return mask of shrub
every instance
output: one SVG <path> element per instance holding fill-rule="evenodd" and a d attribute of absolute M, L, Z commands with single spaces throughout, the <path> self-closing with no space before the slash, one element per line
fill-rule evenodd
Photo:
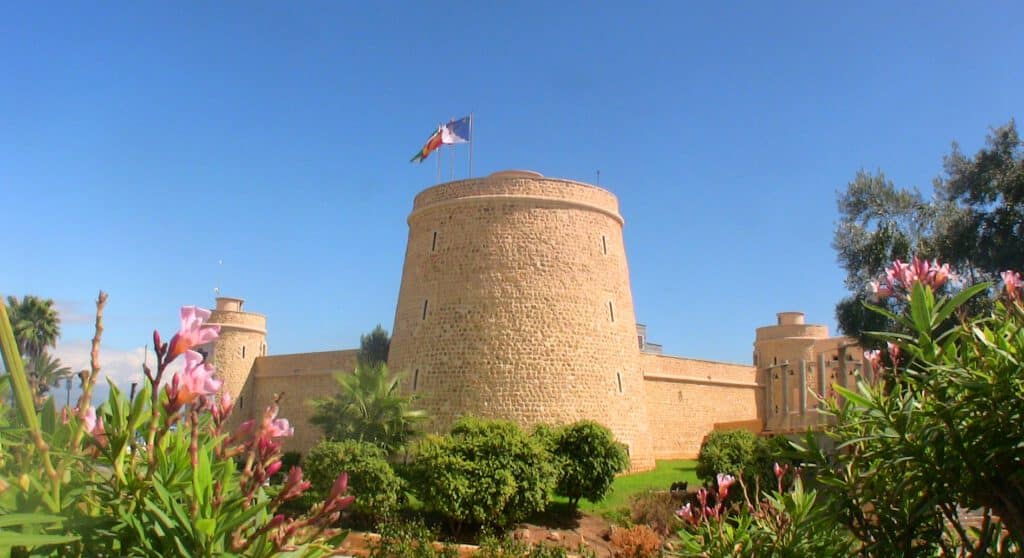
<path fill-rule="evenodd" d="M 1 383 L 11 383 L 17 416 L 0 397 L 0 428 L 3 432 L 3 450 L 0 454 L 0 515 L 5 526 L 0 534 L 0 556 L 178 556 L 187 557 L 234 556 L 265 557 L 287 550 L 291 556 L 327 556 L 345 534 L 333 528 L 342 510 L 350 504 L 344 477 L 332 484 L 326 500 L 299 517 L 281 515 L 281 507 L 302 497 L 309 485 L 299 467 L 289 469 L 282 485 L 269 487 L 269 479 L 283 467 L 280 439 L 293 434 L 289 421 L 279 417 L 276 401 L 256 419 L 244 421 L 232 432 L 227 426 L 234 405 L 228 395 L 216 395 L 222 384 L 201 354 L 189 349 L 217 339 L 219 329 L 204 324 L 211 312 L 189 306 L 181 310 L 181 330 L 167 343 L 154 331 L 154 368 L 144 367 L 145 382 L 132 400 L 111 383 L 109 395 L 99 409 L 91 406 L 92 391 L 99 374 L 98 356 L 106 294 L 99 294 L 91 370 L 82 374 L 82 396 L 75 406 L 58 411 L 53 398 L 37 409 L 3 304 L 0 304 L 0 351 L 8 374 Z"/>
<path fill-rule="evenodd" d="M 593 421 L 578 421 L 558 431 L 555 437 L 554 453 L 556 461 L 561 468 L 556 486 L 556 494 L 569 498 L 571 505 L 576 506 L 582 496 L 593 503 L 603 499 L 610 490 L 616 475 L 626 469 L 629 464 L 628 457 L 622 445 L 616 442 L 611 432 L 603 426 Z"/>
<path fill-rule="evenodd" d="M 305 459 L 305 472 L 315 495 L 328 494 L 336 477 L 345 471 L 348 475 L 350 493 L 356 497 L 351 509 L 357 520 L 366 520 L 373 522 L 386 516 L 397 508 L 398 498 L 402 484 L 387 461 L 385 451 L 370 443 L 351 440 L 339 442 L 324 440 L 312 448 Z"/>
<path fill-rule="evenodd" d="M 375 543 L 370 545 L 369 552 L 369 558 L 458 558 L 459 554 L 455 545 L 435 543 L 438 534 L 419 522 L 393 521 L 386 521 L 380 525 L 380 539 Z"/>
<path fill-rule="evenodd" d="M 653 491 L 639 494 L 632 498 L 630 505 L 630 516 L 631 524 L 646 525 L 661 536 L 668 536 L 678 525 L 678 520 L 675 513 L 683 504 L 687 497 L 685 492 Z"/>
<path fill-rule="evenodd" d="M 757 437 L 751 432 L 744 430 L 735 430 L 731 431 L 715 431 L 709 434 L 703 442 L 699 452 L 696 473 L 698 477 L 707 482 L 713 481 L 717 474 L 723 473 L 735 476 L 750 468 L 754 463 L 757 447 Z"/>
<path fill-rule="evenodd" d="M 613 549 L 613 557 L 618 558 L 647 558 L 657 555 L 661 545 L 661 539 L 651 528 L 645 525 L 637 525 L 632 527 L 615 529 L 612 533 L 610 542 Z"/>
<path fill-rule="evenodd" d="M 464 524 L 506 527 L 544 509 L 554 485 L 555 471 L 544 448 L 510 421 L 465 418 L 458 421 L 448 436 L 428 438 L 421 443 L 414 461 L 410 468 L 413 490 L 426 509 L 440 514 L 452 523 L 456 530 Z"/>

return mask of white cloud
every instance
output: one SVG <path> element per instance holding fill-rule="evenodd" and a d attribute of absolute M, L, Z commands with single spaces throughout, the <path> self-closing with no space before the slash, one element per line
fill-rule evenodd
<path fill-rule="evenodd" d="M 75 301 L 58 299 L 54 301 L 55 307 L 59 315 L 62 324 L 66 325 L 73 324 L 90 324 L 94 322 L 94 315 L 82 311 L 79 302 Z"/>
<path fill-rule="evenodd" d="M 140 387 L 145 380 L 142 366 L 147 353 L 145 348 L 124 349 L 102 345 L 99 356 L 100 375 L 94 387 L 92 400 L 94 405 L 105 401 L 109 392 L 108 379 L 127 394 L 132 383 L 138 383 Z M 91 341 L 77 340 L 60 343 L 54 352 L 64 365 L 76 372 L 90 369 Z M 164 380 L 182 368 L 183 359 L 179 358 L 165 371 Z M 71 393 L 71 401 L 76 400 L 82 391 L 76 377 Z M 62 389 L 57 389 L 53 392 L 58 395 L 58 402 L 63 403 L 66 395 Z M 149 366 L 154 367 L 155 355 L 150 351 L 148 355 Z"/>

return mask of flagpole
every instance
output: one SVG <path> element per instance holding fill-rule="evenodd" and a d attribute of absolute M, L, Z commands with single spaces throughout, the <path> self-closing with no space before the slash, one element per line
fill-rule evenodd
<path fill-rule="evenodd" d="M 474 135 L 473 134 L 473 126 L 474 116 L 472 111 L 469 116 L 470 118 L 469 125 L 470 129 L 469 140 L 469 161 L 468 178 L 472 178 L 473 174 L 472 172 L 473 152 Z"/>
<path fill-rule="evenodd" d="M 440 183 L 442 178 L 441 179 L 442 173 L 442 168 L 441 157 L 444 149 L 437 149 L 437 182 Z"/>
<path fill-rule="evenodd" d="M 450 143 L 449 156 L 450 154 L 450 180 L 454 180 L 454 170 L 455 162 L 454 164 L 455 158 L 454 153 L 455 145 Z"/>

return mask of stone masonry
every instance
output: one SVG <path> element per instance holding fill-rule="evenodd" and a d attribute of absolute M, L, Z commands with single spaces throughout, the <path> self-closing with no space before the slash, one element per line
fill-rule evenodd
<path fill-rule="evenodd" d="M 772 366 L 808 359 L 839 359 L 851 340 L 829 337 L 826 327 L 806 324 L 799 312 L 780 312 L 777 325 L 757 329 L 753 366 L 659 355 L 636 324 L 618 199 L 607 190 L 578 182 L 549 178 L 527 171 L 504 171 L 485 177 L 441 184 L 422 191 L 414 200 L 389 358 L 390 370 L 404 374 L 403 388 L 430 417 L 428 429 L 441 433 L 462 415 L 511 419 L 526 427 L 540 423 L 561 424 L 588 418 L 606 425 L 629 450 L 633 471 L 653 468 L 655 459 L 695 458 L 705 435 L 716 429 L 745 428 L 761 433 L 768 421 L 780 422 L 774 409 L 793 389 Z M 331 396 L 338 389 L 333 375 L 354 370 L 356 349 L 267 356 L 266 317 L 242 310 L 242 299 L 220 297 L 210 321 L 221 326 L 220 340 L 202 349 L 211 357 L 226 390 L 236 398 L 236 420 L 258 419 L 266 407 L 278 399 L 281 417 L 288 417 L 297 432 L 284 449 L 305 452 L 320 439 L 321 431 L 308 423 L 312 409 L 307 400 Z"/>

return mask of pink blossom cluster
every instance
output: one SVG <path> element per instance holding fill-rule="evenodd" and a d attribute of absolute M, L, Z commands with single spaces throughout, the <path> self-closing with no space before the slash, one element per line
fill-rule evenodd
<path fill-rule="evenodd" d="M 864 351 L 864 358 L 868 363 L 874 373 L 880 372 L 884 366 L 882 360 L 882 351 L 876 350 Z M 891 342 L 887 342 L 887 350 L 890 362 L 893 368 L 898 368 L 900 361 L 901 350 L 900 346 Z"/>
<path fill-rule="evenodd" d="M 878 279 L 869 282 L 868 287 L 874 301 L 894 296 L 903 297 L 910 291 L 915 283 L 919 282 L 934 290 L 938 290 L 948 282 L 954 275 L 950 269 L 949 264 L 939 264 L 937 260 L 930 261 L 914 256 L 911 262 L 905 263 L 897 259 L 892 265 L 885 270 L 885 274 Z"/>
<path fill-rule="evenodd" d="M 1021 301 L 1024 290 L 1022 287 L 1022 277 L 1017 271 L 1008 270 L 1001 273 L 1001 278 L 1003 279 L 1004 289 L 1008 298 L 1012 301 Z"/>
<path fill-rule="evenodd" d="M 697 507 L 689 502 L 681 508 L 676 511 L 676 515 L 684 521 L 692 525 L 712 519 L 718 519 L 725 511 L 724 504 L 729 492 L 729 488 L 736 482 L 736 478 L 731 475 L 720 473 L 716 476 L 717 493 L 713 493 L 704 488 L 699 489 L 697 493 Z"/>

